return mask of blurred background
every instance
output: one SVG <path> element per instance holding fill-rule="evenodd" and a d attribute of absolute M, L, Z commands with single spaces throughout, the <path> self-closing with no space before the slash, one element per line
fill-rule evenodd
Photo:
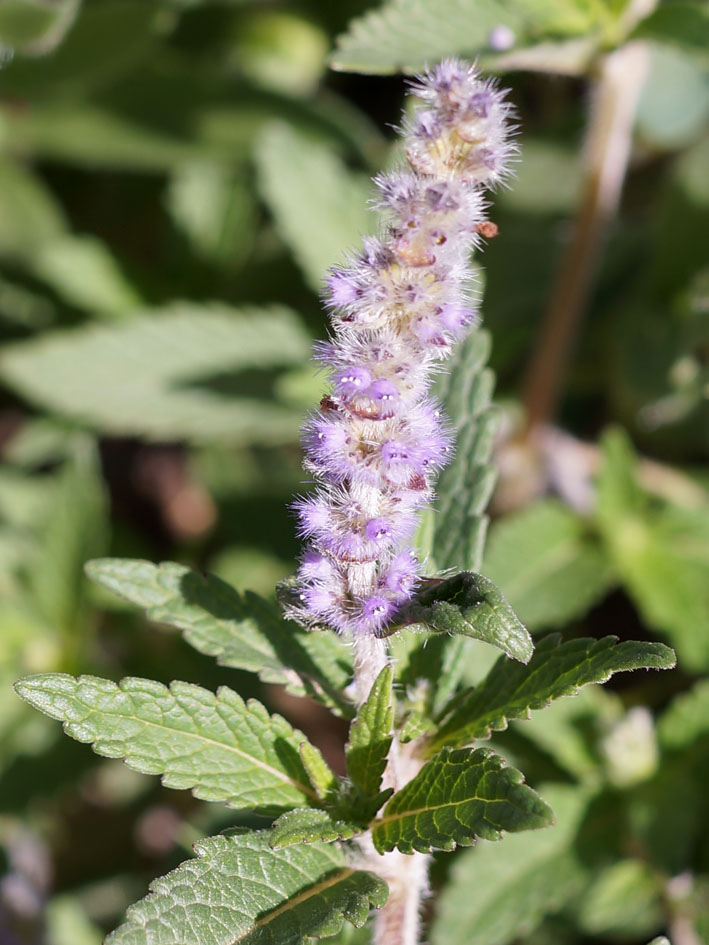
<path fill-rule="evenodd" d="M 229 685 L 289 715 L 341 766 L 342 727 L 312 706 L 215 664 L 84 579 L 83 562 L 102 555 L 181 561 L 267 595 L 291 571 L 298 548 L 287 503 L 303 486 L 298 437 L 304 414 L 320 397 L 324 383 L 308 362 L 312 342 L 328 330 L 317 296 L 325 270 L 365 233 L 376 232 L 369 177 L 397 159 L 395 135 L 406 87 L 401 72 L 448 53 L 477 54 L 508 88 L 519 118 L 521 156 L 513 182 L 492 197 L 491 216 L 501 233 L 485 247 L 483 319 L 491 335 L 499 420 L 497 488 L 484 567 L 533 631 L 664 640 L 677 648 L 678 671 L 623 680 L 606 692 L 592 690 L 496 737 L 496 744 L 535 784 L 552 784 L 561 807 L 583 794 L 603 813 L 572 854 L 568 835 L 531 851 L 552 879 L 501 928 L 491 922 L 485 889 L 460 918 L 486 856 L 501 877 L 515 865 L 478 850 L 440 859 L 433 876 L 437 887 L 453 867 L 452 891 L 431 909 L 433 942 L 458 944 L 641 942 L 668 930 L 675 945 L 709 942 L 709 836 L 706 801 L 709 671 L 709 271 L 707 225 L 709 218 L 709 29 L 700 5 L 676 0 L 639 12 L 616 0 L 508 4 L 399 0 L 368 16 L 366 0 L 272 2 L 172 0 L 0 0 L 0 634 L 0 945 L 96 945 L 153 878 L 185 859 L 195 838 L 235 821 L 228 811 L 171 791 L 73 742 L 13 696 L 11 682 L 28 672 L 64 671 Z M 510 838 L 509 857 L 526 858 L 521 838 Z M 367 930 L 339 940 L 367 942 Z M 609 175 L 599 196 L 598 169 Z"/>

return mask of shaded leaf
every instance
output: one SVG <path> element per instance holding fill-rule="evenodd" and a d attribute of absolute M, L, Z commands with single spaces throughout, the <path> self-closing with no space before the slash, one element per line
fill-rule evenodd
<path fill-rule="evenodd" d="M 68 234 L 48 241 L 32 255 L 31 272 L 48 285 L 67 303 L 95 315 L 115 318 L 134 313 L 142 303 L 140 296 L 123 274 L 113 255 L 102 242 L 94 237 Z"/>
<path fill-rule="evenodd" d="M 0 360 L 0 375 L 11 387 L 34 402 L 110 433 L 142 435 L 164 439 L 183 438 L 202 441 L 221 436 L 264 442 L 287 442 L 296 438 L 301 414 L 278 403 L 270 391 L 260 398 L 252 395 L 259 371 L 269 384 L 269 373 L 282 366 L 301 363 L 307 356 L 310 343 L 295 313 L 283 308 L 234 309 L 221 305 L 177 303 L 160 312 L 143 313 L 122 325 L 86 326 L 7 346 Z M 255 372 L 241 388 L 238 384 L 239 372 Z"/>
<path fill-rule="evenodd" d="M 663 748 L 674 751 L 680 751 L 687 748 L 698 738 L 709 735 L 709 679 L 698 680 L 690 690 L 677 696 L 661 716 L 658 725 L 658 737 Z"/>
<path fill-rule="evenodd" d="M 497 416 L 490 404 L 495 376 L 485 367 L 490 351 L 490 337 L 486 331 L 472 331 L 452 356 L 449 370 L 441 374 L 436 385 L 436 394 L 442 401 L 456 437 L 456 447 L 452 462 L 441 473 L 437 486 L 436 514 L 434 518 L 432 553 L 436 569 L 443 570 L 450 568 L 480 570 L 488 519 L 485 513 L 496 479 L 496 472 L 490 462 L 493 440 L 497 427 Z"/>
<path fill-rule="evenodd" d="M 131 69 L 142 59 L 148 55 L 158 39 L 161 18 L 159 8 L 139 0 L 103 0 L 97 4 L 89 2 L 83 4 L 74 24 L 63 42 L 54 51 L 52 55 L 33 61 L 14 60 L 3 71 L 3 86 L 6 94 L 31 97 L 34 101 L 39 96 L 53 97 L 75 90 L 86 91 Z"/>
<path fill-rule="evenodd" d="M 503 831 L 514 832 L 545 827 L 552 823 L 553 813 L 546 803 L 525 783 L 522 774 L 514 768 L 505 767 L 503 760 L 489 749 L 467 749 L 451 750 L 446 748 L 424 766 L 416 776 L 390 799 L 379 818 L 372 825 L 372 836 L 375 847 L 381 853 L 398 848 L 402 853 L 429 852 L 434 849 L 453 850 L 457 845 L 470 846 L 479 838 L 499 840 Z"/>
<path fill-rule="evenodd" d="M 243 173 L 239 174 L 225 162 L 203 160 L 188 163 L 175 169 L 166 198 L 168 210 L 174 222 L 187 238 L 196 255 L 219 265 L 233 266 L 241 262 L 252 246 L 255 223 L 255 208 L 249 185 Z"/>
<path fill-rule="evenodd" d="M 675 665 L 674 652 L 663 644 L 627 641 L 618 643 L 617 637 L 608 636 L 599 640 L 575 639 L 562 643 L 559 634 L 551 634 L 538 643 L 531 661 L 525 666 L 501 657 L 482 683 L 473 690 L 469 690 L 454 700 L 443 718 L 441 727 L 431 742 L 431 751 L 444 745 L 464 745 L 475 739 L 488 737 L 492 731 L 504 730 L 510 720 L 527 718 L 531 710 L 542 708 L 554 699 L 575 694 L 583 685 L 605 682 L 616 672 L 645 668 L 668 669 Z"/>
<path fill-rule="evenodd" d="M 499 521 L 492 530 L 485 554 L 484 572 L 498 584 L 512 606 L 526 625 L 532 628 L 561 626 L 584 614 L 608 589 L 611 578 L 610 568 L 602 546 L 585 534 L 584 524 L 580 518 L 560 503 L 552 500 L 544 500 Z"/>
<path fill-rule="evenodd" d="M 333 819 L 327 812 L 310 808 L 301 808 L 286 812 L 280 816 L 274 825 L 272 831 L 271 846 L 275 849 L 297 843 L 330 842 L 338 840 L 347 840 L 363 830 L 350 822 Z"/>
<path fill-rule="evenodd" d="M 483 575 L 470 572 L 462 572 L 444 580 L 431 579 L 424 581 L 413 599 L 402 610 L 396 621 L 386 629 L 391 633 L 403 628 L 465 635 L 496 646 L 512 658 L 525 662 L 531 658 L 533 647 L 531 637 L 495 584 Z"/>
<path fill-rule="evenodd" d="M 304 767 L 314 790 L 320 800 L 324 800 L 337 788 L 337 778 L 325 760 L 320 750 L 309 742 L 305 741 L 299 745 L 299 753 Z"/>
<path fill-rule="evenodd" d="M 81 0 L 59 0 L 50 4 L 37 0 L 6 0 L 0 7 L 0 46 L 24 55 L 38 56 L 47 54 L 59 44 L 72 24 L 80 5 Z"/>
<path fill-rule="evenodd" d="M 616 568 L 624 585 L 647 624 L 668 637 L 677 650 L 680 661 L 691 670 L 709 667 L 709 583 L 706 576 L 709 563 L 709 500 L 698 508 L 685 509 L 652 499 L 643 493 L 635 479 L 635 460 L 629 441 L 620 431 L 613 431 L 604 436 L 604 463 L 599 480 L 598 521 Z"/>
<path fill-rule="evenodd" d="M 39 245 L 63 234 L 67 224 L 61 209 L 53 196 L 40 179 L 17 163 L 7 160 L 0 160 L 0 254 L 15 259 L 24 259 L 31 255 Z"/>
<path fill-rule="evenodd" d="M 362 236 L 376 229 L 376 217 L 366 208 L 371 191 L 371 182 L 362 175 L 355 175 L 323 144 L 296 132 L 293 128 L 282 124 L 275 124 L 266 128 L 259 141 L 256 154 L 260 188 L 274 216 L 279 233 L 294 255 L 311 287 L 319 293 L 328 268 L 339 261 L 344 253 L 358 245 Z"/>
<path fill-rule="evenodd" d="M 585 879 L 586 871 L 573 850 L 573 841 L 588 804 L 588 798 L 576 788 L 551 785 L 543 791 L 555 812 L 555 823 L 553 829 L 506 837 L 502 844 L 480 843 L 456 857 L 449 880 L 437 902 L 436 915 L 431 931 L 432 945 L 507 945 L 534 930 L 545 915 L 553 914 L 577 891 Z"/>
<path fill-rule="evenodd" d="M 16 684 L 16 691 L 26 701 L 49 716 L 63 721 L 66 733 L 81 742 L 90 743 L 97 754 L 124 759 L 130 767 L 147 774 L 160 774 L 166 787 L 191 790 L 195 796 L 205 800 L 226 802 L 230 807 L 284 808 L 316 799 L 298 755 L 298 746 L 307 739 L 278 715 L 270 716 L 262 705 L 254 700 L 245 703 L 234 691 L 222 686 L 215 695 L 196 685 L 175 681 L 168 688 L 152 680 L 125 678 L 118 684 L 91 676 L 74 677 L 62 674 L 28 676 Z"/>
<path fill-rule="evenodd" d="M 392 741 L 392 728 L 394 715 L 392 696 L 393 666 L 389 664 L 382 669 L 374 683 L 366 701 L 360 708 L 356 718 L 350 726 L 348 743 L 346 747 L 347 767 L 348 774 L 354 786 L 364 795 L 370 797 L 378 794 Z"/>
<path fill-rule="evenodd" d="M 670 4 L 662 4 L 653 10 L 651 14 L 640 22 L 631 35 L 634 38 L 650 39 L 662 43 L 667 43 L 679 47 L 682 51 L 698 53 L 706 57 L 709 46 L 709 10 L 704 3 L 687 0 L 675 0 Z"/>
<path fill-rule="evenodd" d="M 30 605 L 47 625 L 57 629 L 62 636 L 64 667 L 74 669 L 84 660 L 90 619 L 83 565 L 87 558 L 105 551 L 108 543 L 108 505 L 95 444 L 82 434 L 75 438 L 70 445 L 70 454 L 60 469 L 54 488 L 49 488 L 50 498 L 46 516 L 36 525 L 37 550 L 28 569 L 28 596 Z"/>
<path fill-rule="evenodd" d="M 108 937 L 106 945 L 232 945 L 263 945 L 289 942 L 297 945 L 311 936 L 324 936 L 338 933 L 345 919 L 358 927 L 365 923 L 371 905 L 380 908 L 387 899 L 387 886 L 373 874 L 348 867 L 342 852 L 334 845 L 300 845 L 273 851 L 270 846 L 272 835 L 270 830 L 210 838 L 195 845 L 197 858 L 184 863 L 176 870 L 151 883 L 151 894 L 128 910 L 127 921 Z"/>
<path fill-rule="evenodd" d="M 589 935 L 605 935 L 637 940 L 645 938 L 660 930 L 665 921 L 661 903 L 663 878 L 647 864 L 637 859 L 628 858 L 599 871 L 590 886 L 584 892 L 576 918 L 581 930 Z"/>
<path fill-rule="evenodd" d="M 86 567 L 87 574 L 103 586 L 145 610 L 148 619 L 181 629 L 187 642 L 200 652 L 217 658 L 219 664 L 258 673 L 263 682 L 284 684 L 295 694 L 309 693 L 344 714 L 352 714 L 353 708 L 342 693 L 352 677 L 350 650 L 333 634 L 325 631 L 308 632 L 283 619 L 276 605 L 248 591 L 244 595 L 212 575 L 202 576 L 181 565 L 168 562 L 158 566 L 148 561 L 106 558 L 89 562 Z"/>

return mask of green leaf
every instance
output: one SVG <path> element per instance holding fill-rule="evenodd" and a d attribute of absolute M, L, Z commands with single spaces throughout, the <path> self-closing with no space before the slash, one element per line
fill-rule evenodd
<path fill-rule="evenodd" d="M 167 208 L 176 226 L 184 233 L 196 255 L 212 263 L 232 267 L 241 263 L 252 247 L 254 231 L 256 227 L 254 202 L 251 184 L 243 174 L 227 163 L 202 159 L 177 168 L 172 177 L 166 198 Z"/>
<path fill-rule="evenodd" d="M 683 751 L 699 738 L 709 735 L 709 679 L 698 680 L 690 690 L 677 696 L 661 716 L 658 725 L 658 737 L 663 748 L 672 751 Z"/>
<path fill-rule="evenodd" d="M 108 541 L 108 507 L 95 443 L 81 434 L 71 444 L 70 454 L 59 472 L 46 515 L 37 527 L 37 550 L 28 569 L 28 604 L 46 624 L 56 630 L 61 639 L 63 668 L 75 669 L 84 661 L 91 621 L 90 609 L 87 599 L 83 565 L 87 558 L 105 551 Z"/>
<path fill-rule="evenodd" d="M 662 902 L 663 892 L 663 878 L 648 865 L 637 859 L 627 858 L 600 871 L 589 888 L 585 890 L 576 919 L 581 930 L 587 934 L 634 940 L 642 939 L 659 931 L 664 923 Z"/>
<path fill-rule="evenodd" d="M 94 237 L 67 234 L 51 240 L 35 250 L 32 258 L 31 273 L 48 285 L 67 303 L 95 315 L 116 318 L 135 312 L 143 302 L 137 292 L 127 280 L 112 254 L 102 242 Z"/>
<path fill-rule="evenodd" d="M 38 246 L 64 233 L 67 225 L 61 208 L 39 178 L 17 163 L 7 160 L 0 160 L 0 254 L 14 260 L 28 259 Z"/>
<path fill-rule="evenodd" d="M 523 938 L 537 927 L 545 915 L 553 914 L 575 894 L 584 881 L 586 871 L 573 849 L 573 842 L 588 805 L 588 798 L 576 787 L 551 785 L 543 791 L 555 812 L 554 829 L 508 836 L 502 844 L 479 843 L 473 850 L 466 850 L 456 857 L 449 880 L 437 902 L 436 915 L 431 930 L 431 945 L 504 945 Z"/>
<path fill-rule="evenodd" d="M 0 7 L 0 45 L 25 55 L 34 56 L 44 55 L 50 52 L 60 43 L 71 26 L 78 11 L 81 0 L 12 0 L 5 0 Z"/>
<path fill-rule="evenodd" d="M 664 43 L 650 45 L 649 74 L 643 87 L 637 108 L 636 127 L 640 138 L 651 146 L 663 150 L 683 150 L 695 143 L 705 131 L 709 106 L 709 84 L 707 80 L 706 55 L 703 62 L 696 55 L 688 55 L 688 50 Z M 665 352 L 652 350 L 656 347 L 656 337 L 663 326 L 660 320 L 657 328 L 653 325 L 648 340 L 651 344 L 642 346 L 646 356 L 640 360 L 649 376 L 640 379 L 644 388 L 654 379 L 654 362 Z M 690 227 L 696 225 L 692 219 L 699 208 L 679 204 L 675 195 L 672 200 L 674 212 L 683 220 L 689 216 Z M 625 359 L 634 368 L 642 352 L 631 350 Z M 639 296 L 636 303 L 643 314 L 649 309 L 648 299 Z M 684 236 L 682 243 L 690 260 L 694 254 L 693 247 L 686 245 L 691 229 Z M 664 299 L 660 303 L 659 313 L 667 319 L 667 304 Z M 676 325 L 670 335 L 672 346 L 677 344 L 678 334 Z M 671 251 L 668 260 L 662 260 L 660 273 L 675 256 Z M 657 221 L 664 227 L 667 223 L 664 213 Z M 700 217 L 697 224 L 706 226 Z M 619 364 L 617 369 L 622 370 L 625 365 Z M 689 155 L 685 150 L 684 159 Z M 662 380 L 667 383 L 666 375 Z"/>
<path fill-rule="evenodd" d="M 377 795 L 381 788 L 381 782 L 392 741 L 393 710 L 392 695 L 393 667 L 390 663 L 382 669 L 374 683 L 366 701 L 361 707 L 356 718 L 350 726 L 348 743 L 346 747 L 347 769 L 349 777 L 354 785 L 364 796 L 371 797 Z"/>
<path fill-rule="evenodd" d="M 345 252 L 354 248 L 364 234 L 371 233 L 376 227 L 376 220 L 367 207 L 372 183 L 362 175 L 355 175 L 325 145 L 301 134 L 285 124 L 274 124 L 266 128 L 259 141 L 256 153 L 260 189 L 273 214 L 280 235 L 292 251 L 309 284 L 316 292 L 320 291 L 328 268 L 339 261 Z"/>
<path fill-rule="evenodd" d="M 177 870 L 151 883 L 151 894 L 128 910 L 127 921 L 108 937 L 106 945 L 231 945 L 239 941 L 240 945 L 297 945 L 312 937 L 337 934 L 345 919 L 359 928 L 365 922 L 371 905 L 380 908 L 387 900 L 387 887 L 383 881 L 371 873 L 349 867 L 342 852 L 334 845 L 300 845 L 278 850 L 271 850 L 271 831 L 261 831 L 209 838 L 195 845 L 197 858 L 183 863 Z"/>
<path fill-rule="evenodd" d="M 503 760 L 489 749 L 466 749 L 452 750 L 445 748 L 422 768 L 420 772 L 402 789 L 392 796 L 381 815 L 372 825 L 372 836 L 375 847 L 381 854 L 397 848 L 403 853 L 429 852 L 435 849 L 450 851 L 458 845 L 469 846 L 479 837 L 489 840 L 500 840 L 503 831 L 515 832 L 549 826 L 553 820 L 553 812 L 533 790 L 524 784 L 522 774 L 514 768 L 505 767 Z"/>
<path fill-rule="evenodd" d="M 161 312 L 141 313 L 124 324 L 82 327 L 7 346 L 0 360 L 0 376 L 9 386 L 33 402 L 111 434 L 140 435 L 162 439 L 187 438 L 198 442 L 226 436 L 232 441 L 285 442 L 296 440 L 301 413 L 278 403 L 269 389 L 261 396 L 254 396 L 254 386 L 269 387 L 271 374 L 279 367 L 302 363 L 309 353 L 309 341 L 295 313 L 281 307 L 232 309 L 227 306 L 175 303 Z M 239 372 L 253 372 L 248 382 L 240 383 Z"/>
<path fill-rule="evenodd" d="M 15 685 L 18 695 L 48 716 L 64 721 L 64 732 L 81 742 L 90 743 L 97 753 L 111 758 L 123 758 L 130 767 L 147 774 L 160 774 L 166 787 L 191 790 L 196 797 L 212 801 L 223 801 L 235 808 L 281 809 L 316 800 L 297 750 L 306 737 L 277 715 L 270 716 L 262 705 L 253 699 L 246 704 L 234 691 L 222 686 L 216 695 L 198 686 L 176 681 L 168 688 L 153 680 L 126 678 L 118 685 L 110 681 L 89 676 L 74 677 L 62 674 L 28 676 Z"/>
<path fill-rule="evenodd" d="M 498 418 L 490 403 L 495 377 L 485 366 L 490 352 L 490 338 L 487 332 L 475 331 L 470 333 L 451 359 L 450 369 L 440 375 L 436 387 L 436 394 L 442 401 L 456 437 L 456 450 L 451 464 L 443 470 L 437 485 L 437 499 L 432 550 L 435 566 L 439 571 L 451 568 L 479 571 L 488 521 L 485 511 L 495 483 L 496 473 L 490 459 Z"/>
<path fill-rule="evenodd" d="M 8 108 L 0 109 L 3 121 L 7 126 L 13 153 L 20 155 L 28 153 L 81 167 L 144 172 L 163 172 L 205 158 L 205 149 L 196 142 L 191 141 L 91 103 L 73 100 L 33 104 L 33 108 L 22 112 Z"/>
<path fill-rule="evenodd" d="M 55 896 L 47 903 L 46 912 L 47 945 L 102 945 L 103 935 L 100 929 L 87 915 L 86 910 L 78 897 L 65 894 Z"/>
<path fill-rule="evenodd" d="M 559 634 L 551 634 L 538 643 L 527 667 L 501 656 L 482 684 L 456 698 L 443 718 L 441 727 L 430 743 L 431 752 L 444 745 L 460 746 L 481 738 L 488 738 L 492 731 L 504 730 L 510 720 L 527 718 L 530 710 L 543 708 L 556 698 L 574 694 L 586 684 L 605 682 L 616 672 L 645 668 L 668 669 L 675 666 L 674 652 L 662 644 L 628 641 L 617 643 L 617 637 L 608 636 L 599 640 L 575 639 L 562 643 Z"/>
<path fill-rule="evenodd" d="M 685 509 L 652 499 L 643 493 L 635 479 L 635 461 L 629 441 L 620 431 L 612 431 L 603 438 L 604 463 L 599 480 L 598 518 L 600 527 L 622 581 L 642 617 L 650 627 L 667 636 L 677 650 L 680 661 L 688 668 L 697 670 L 709 667 L 709 583 L 706 576 L 709 563 L 709 500 L 698 508 Z"/>
<path fill-rule="evenodd" d="M 181 630 L 186 641 L 200 652 L 217 658 L 219 664 L 258 673 L 263 682 L 283 684 L 296 695 L 309 693 L 345 715 L 351 715 L 354 709 L 342 693 L 352 678 L 351 658 L 348 647 L 329 631 L 308 632 L 283 619 L 276 605 L 249 592 L 242 595 L 229 585 L 211 575 L 202 576 L 181 565 L 167 562 L 159 565 L 139 560 L 105 558 L 89 562 L 86 567 L 87 575 L 103 586 L 145 610 L 149 619 Z"/>
<path fill-rule="evenodd" d="M 345 821 L 333 819 L 327 812 L 309 808 L 301 808 L 286 812 L 280 816 L 274 825 L 272 834 L 271 845 L 274 849 L 298 843 L 328 842 L 351 839 L 356 833 L 360 833 L 364 829 Z"/>
<path fill-rule="evenodd" d="M 661 4 L 646 18 L 640 22 L 631 35 L 631 38 L 642 38 L 679 47 L 682 51 L 697 53 L 705 57 L 709 48 L 709 11 L 705 3 L 688 0 L 675 0 L 669 4 Z"/>
<path fill-rule="evenodd" d="M 401 612 L 396 623 L 387 628 L 390 634 L 403 628 L 465 635 L 496 646 L 511 657 L 526 663 L 532 656 L 533 644 L 529 634 L 495 584 L 483 575 L 470 572 L 462 572 L 446 579 L 429 579 L 422 582 L 421 588 Z"/>
<path fill-rule="evenodd" d="M 505 4 L 497 0 L 390 0 L 383 7 L 368 12 L 350 24 L 347 33 L 338 37 L 336 49 L 331 58 L 331 67 L 344 71 L 380 73 L 417 70 L 446 56 L 457 55 L 472 59 L 483 53 L 492 51 L 492 30 L 502 26 L 512 31 L 514 46 L 523 46 L 549 35 L 584 35 L 596 26 L 596 19 L 605 13 L 604 7 L 565 0 L 546 0 L 542 3 L 523 0 Z"/>
<path fill-rule="evenodd" d="M 610 581 L 610 569 L 602 545 L 586 535 L 583 520 L 557 501 L 543 500 L 516 514 L 501 519 L 492 530 L 486 550 L 484 565 L 485 573 L 499 585 L 511 605 L 528 627 L 557 627 L 583 615 L 607 591 Z"/>
<path fill-rule="evenodd" d="M 323 801 L 337 788 L 337 779 L 318 748 L 305 740 L 299 747 L 299 753 L 304 767 L 308 775 L 311 784 L 318 798 Z"/>
<path fill-rule="evenodd" d="M 34 101 L 44 97 L 54 97 L 77 91 L 82 93 L 134 68 L 138 61 L 148 56 L 157 41 L 162 19 L 159 9 L 140 0 L 103 0 L 99 4 L 88 2 L 84 4 L 71 30 L 52 55 L 32 62 L 15 60 L 3 70 L 3 86 L 6 94 L 29 98 Z"/>
<path fill-rule="evenodd" d="M 434 722 L 425 714 L 415 710 L 413 710 L 408 713 L 404 722 L 399 732 L 399 740 L 402 745 L 426 735 L 430 735 L 434 733 L 436 729 Z"/>

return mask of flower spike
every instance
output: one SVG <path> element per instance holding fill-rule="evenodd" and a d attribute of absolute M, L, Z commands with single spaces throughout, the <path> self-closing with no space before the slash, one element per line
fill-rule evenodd
<path fill-rule="evenodd" d="M 477 319 L 469 255 L 479 244 L 487 207 L 484 192 L 504 179 L 515 147 L 511 141 L 510 107 L 493 81 L 481 78 L 474 67 L 452 58 L 417 78 L 410 87 L 419 104 L 403 129 L 408 168 L 374 178 L 379 195 L 373 203 L 384 219 L 384 237 L 364 239 L 361 250 L 328 274 L 325 298 L 332 324 L 332 339 L 317 346 L 316 358 L 329 369 L 332 388 L 304 428 L 305 466 L 319 483 L 315 493 L 294 503 L 306 549 L 299 569 L 296 602 L 289 607 L 289 616 L 306 625 L 328 625 L 341 632 L 381 635 L 415 589 L 420 566 L 410 547 L 418 510 L 432 499 L 435 476 L 451 457 L 452 440 L 439 409 L 428 394 L 433 374 L 455 343 Z"/>

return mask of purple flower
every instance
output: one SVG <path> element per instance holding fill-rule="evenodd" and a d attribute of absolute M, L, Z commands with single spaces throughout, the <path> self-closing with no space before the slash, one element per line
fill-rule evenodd
<path fill-rule="evenodd" d="M 382 237 L 365 239 L 361 249 L 327 277 L 326 303 L 331 311 L 332 338 L 316 347 L 316 357 L 329 371 L 333 388 L 304 427 L 305 466 L 319 482 L 315 493 L 294 503 L 299 533 L 308 543 L 298 571 L 300 605 L 290 607 L 289 615 L 307 625 L 326 624 L 342 632 L 380 634 L 415 590 L 421 565 L 409 546 L 417 524 L 417 510 L 432 499 L 436 472 L 449 461 L 453 442 L 438 408 L 429 398 L 430 379 L 455 342 L 476 319 L 476 300 L 470 297 L 470 252 L 479 246 L 478 226 L 485 222 L 487 205 L 482 191 L 503 179 L 514 147 L 510 142 L 509 108 L 496 85 L 459 60 L 447 60 L 412 83 L 412 94 L 421 101 L 403 129 L 409 169 L 381 175 L 374 180 L 379 194 L 374 204 L 383 216 Z"/>

